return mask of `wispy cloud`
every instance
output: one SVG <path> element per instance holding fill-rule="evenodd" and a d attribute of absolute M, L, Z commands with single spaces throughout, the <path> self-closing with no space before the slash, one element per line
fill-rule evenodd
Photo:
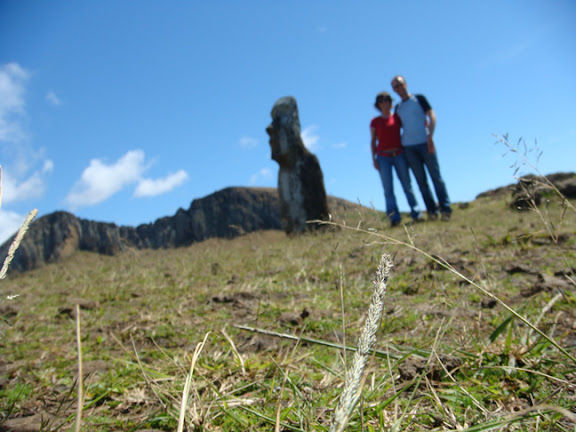
<path fill-rule="evenodd" d="M 316 131 L 318 128 L 315 124 L 302 130 L 301 135 L 303 141 L 306 148 L 311 151 L 315 151 L 319 149 L 318 143 L 319 137 Z"/>
<path fill-rule="evenodd" d="M 4 170 L 4 203 L 9 204 L 15 202 L 39 197 L 44 193 L 46 176 L 53 171 L 53 162 L 45 158 L 42 150 L 35 149 L 30 145 L 30 141 L 26 126 L 27 117 L 26 108 L 26 90 L 30 77 L 30 73 L 17 63 L 0 64 L 0 155 Z"/>
<path fill-rule="evenodd" d="M 188 179 L 188 175 L 183 169 L 173 174 L 167 176 L 167 177 L 156 179 L 144 179 L 140 181 L 134 193 L 134 197 L 151 197 L 160 195 L 168 192 L 179 186 Z"/>
<path fill-rule="evenodd" d="M 518 42 L 517 43 L 509 42 L 493 49 L 489 55 L 480 58 L 480 68 L 493 68 L 508 63 L 513 62 L 524 55 L 530 49 L 530 43 L 526 41 Z"/>
<path fill-rule="evenodd" d="M 89 165 L 83 172 L 79 181 L 76 182 L 66 200 L 70 204 L 73 209 L 84 206 L 89 206 L 97 204 L 109 198 L 120 191 L 127 185 L 138 182 L 146 168 L 144 164 L 145 155 L 143 151 L 139 150 L 135 150 L 127 153 L 114 163 L 108 165 L 99 159 L 95 159 L 91 160 Z"/>
<path fill-rule="evenodd" d="M 49 160 L 46 160 L 43 167 L 24 178 L 16 178 L 10 173 L 10 166 L 4 170 L 3 181 L 3 202 L 7 204 L 19 201 L 24 201 L 43 196 L 45 189 L 45 183 L 46 175 L 50 174 L 53 170 L 53 162 Z"/>
<path fill-rule="evenodd" d="M 240 138 L 239 143 L 241 147 L 246 148 L 253 148 L 258 146 L 260 142 L 256 139 L 251 137 L 245 137 L 247 136 Z"/>
<path fill-rule="evenodd" d="M 73 187 L 66 200 L 73 210 L 80 207 L 96 205 L 108 199 L 128 186 L 136 184 L 136 188 L 133 195 L 138 198 L 143 197 L 156 196 L 170 191 L 184 182 L 188 177 L 187 172 L 180 170 L 175 174 L 159 179 L 149 179 L 143 178 L 143 174 L 150 167 L 145 162 L 145 153 L 141 150 L 134 150 L 128 152 L 114 163 L 108 164 L 99 159 L 91 160 L 88 167 L 84 170 L 80 178 Z"/>
<path fill-rule="evenodd" d="M 62 103 L 61 99 L 52 91 L 49 91 L 46 95 L 46 100 L 51 104 L 55 106 L 60 106 Z"/>
<path fill-rule="evenodd" d="M 29 77 L 29 73 L 16 63 L 10 63 L 0 66 L 0 142 L 15 144 L 26 138 L 21 125 L 25 111 L 25 90 Z"/>
<path fill-rule="evenodd" d="M 255 174 L 251 176 L 250 183 L 252 185 L 256 185 L 261 182 L 259 181 L 271 179 L 273 174 L 271 169 L 267 168 L 263 168 Z"/>

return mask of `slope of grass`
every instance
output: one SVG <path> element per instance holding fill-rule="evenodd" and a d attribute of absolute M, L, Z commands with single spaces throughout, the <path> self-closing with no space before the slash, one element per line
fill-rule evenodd
<path fill-rule="evenodd" d="M 24 418 L 42 430 L 71 430 L 78 402 L 76 325 L 80 322 L 84 391 L 82 431 L 177 430 L 185 382 L 190 377 L 183 430 L 259 431 L 282 430 L 328 430 L 352 354 L 332 345 L 355 345 L 370 299 L 375 271 L 383 251 L 391 255 L 393 264 L 377 346 L 366 374 L 358 411 L 349 424 L 350 431 L 393 430 L 574 430 L 576 320 L 574 287 L 576 215 L 554 197 L 538 211 L 511 211 L 502 198 L 480 198 L 464 209 L 456 206 L 451 223 L 424 223 L 390 229 L 377 211 L 352 209 L 334 216 L 339 229 L 288 239 L 281 231 L 257 232 L 232 240 L 214 239 L 182 249 L 129 251 L 115 258 L 80 252 L 67 261 L 6 279 L 0 292 L 20 296 L 0 304 L 0 422 L 5 428 Z M 258 329 L 292 336 L 271 336 Z"/>

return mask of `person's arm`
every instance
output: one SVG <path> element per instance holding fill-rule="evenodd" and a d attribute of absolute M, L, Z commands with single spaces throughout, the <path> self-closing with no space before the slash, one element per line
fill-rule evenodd
<path fill-rule="evenodd" d="M 436 116 L 434 111 L 431 107 L 426 113 L 426 123 L 428 130 L 428 139 L 427 137 L 428 151 L 431 153 L 435 153 L 435 147 L 434 143 L 433 136 L 435 130 L 436 122 Z"/>
<path fill-rule="evenodd" d="M 370 127 L 371 135 L 371 152 L 373 164 L 375 168 L 375 169 L 379 170 L 379 166 L 377 161 L 376 158 L 377 138 L 376 132 L 375 128 Z"/>

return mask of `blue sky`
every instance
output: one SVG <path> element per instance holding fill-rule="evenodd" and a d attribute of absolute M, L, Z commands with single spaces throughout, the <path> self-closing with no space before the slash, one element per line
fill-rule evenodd
<path fill-rule="evenodd" d="M 514 182 L 516 156 L 496 139 L 506 133 L 513 145 L 523 138 L 529 151 L 528 158 L 543 174 L 576 170 L 576 3 L 571 0 L 354 2 L 337 0 L 247 1 L 119 0 L 75 1 L 0 0 L 0 163 L 3 168 L 3 200 L 0 215 L 0 242 L 13 233 L 32 207 L 42 215 L 65 209 L 84 219 L 134 226 L 174 214 L 180 207 L 187 209 L 192 201 L 229 186 L 277 186 L 278 165 L 271 159 L 267 133 L 271 108 L 278 98 L 290 95 L 297 99 L 304 142 L 320 161 L 328 194 L 384 210 L 382 183 L 371 163 L 369 122 L 377 114 L 372 105 L 378 91 L 391 91 L 390 80 L 396 73 L 405 75 L 410 93 L 424 93 L 437 114 L 436 142 L 440 164 L 452 202 L 472 201 L 479 192 Z M 399 185 L 395 188 L 402 209 L 408 209 Z"/>

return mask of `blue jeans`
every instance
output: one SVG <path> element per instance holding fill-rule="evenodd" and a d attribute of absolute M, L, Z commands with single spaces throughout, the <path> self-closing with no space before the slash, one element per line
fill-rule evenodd
<path fill-rule="evenodd" d="M 428 148 L 426 143 L 416 145 L 404 146 L 405 153 L 407 161 L 416 179 L 428 212 L 434 214 L 438 214 L 438 207 L 442 213 L 451 214 L 450 202 L 445 184 L 442 178 L 436 153 L 429 153 Z M 433 183 L 438 201 L 438 205 L 436 203 L 429 187 L 426 174 L 426 168 Z"/>
<path fill-rule="evenodd" d="M 386 212 L 391 222 L 400 222 L 401 218 L 393 188 L 393 181 L 392 168 L 394 168 L 402 186 L 411 210 L 410 214 L 413 219 L 419 219 L 421 216 L 415 196 L 412 189 L 408 164 L 404 154 L 402 153 L 396 156 L 384 156 L 378 155 L 377 158 L 378 165 L 384 191 L 386 206 Z"/>

